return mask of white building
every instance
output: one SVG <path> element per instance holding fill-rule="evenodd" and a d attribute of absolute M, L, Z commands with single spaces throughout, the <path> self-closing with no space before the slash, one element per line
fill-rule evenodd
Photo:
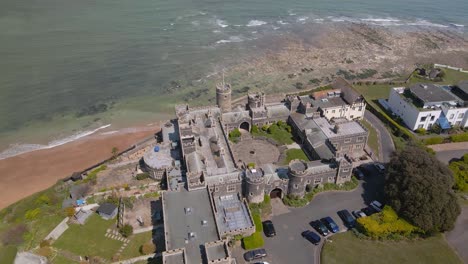
<path fill-rule="evenodd" d="M 443 86 L 439 86 L 432 84 L 417 84 L 407 88 L 401 87 L 391 88 L 388 103 L 389 107 L 394 114 L 400 117 L 411 130 L 415 130 L 421 128 L 428 130 L 436 123 L 444 129 L 448 129 L 452 126 L 459 126 L 464 127 L 468 126 L 468 120 L 467 113 L 468 107 L 466 107 L 464 101 L 452 92 L 453 87 Z"/>

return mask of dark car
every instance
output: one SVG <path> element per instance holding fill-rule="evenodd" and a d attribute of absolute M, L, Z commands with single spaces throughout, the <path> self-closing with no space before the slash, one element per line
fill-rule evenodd
<path fill-rule="evenodd" d="M 360 210 L 362 211 L 362 212 L 368 216 L 372 215 L 373 214 L 377 213 L 377 211 L 371 207 L 367 207 Z"/>
<path fill-rule="evenodd" d="M 342 220 L 345 226 L 349 228 L 354 228 L 356 223 L 356 221 L 349 211 L 347 210 L 341 210 L 337 212 L 337 213 Z"/>
<path fill-rule="evenodd" d="M 300 234 L 309 241 L 315 245 L 318 245 L 321 239 L 319 235 L 312 231 L 308 230 L 305 231 Z"/>
<path fill-rule="evenodd" d="M 268 220 L 263 222 L 263 228 L 264 232 L 267 237 L 272 237 L 276 235 L 276 232 L 273 224 L 272 221 Z"/>
<path fill-rule="evenodd" d="M 364 175 L 363 171 L 359 168 L 355 168 L 353 172 L 354 172 L 354 176 L 358 179 L 360 180 L 364 179 Z"/>
<path fill-rule="evenodd" d="M 332 232 L 335 233 L 339 232 L 339 228 L 338 226 L 331 217 L 326 217 L 319 220 Z"/>
<path fill-rule="evenodd" d="M 319 220 L 314 220 L 316 221 L 312 221 L 310 224 L 317 232 L 324 236 L 327 236 L 328 234 L 328 230 L 326 226 Z"/>
<path fill-rule="evenodd" d="M 266 250 L 264 249 L 257 249 L 249 251 L 245 253 L 244 254 L 244 259 L 247 261 L 251 261 L 253 260 L 262 258 L 267 256 Z"/>

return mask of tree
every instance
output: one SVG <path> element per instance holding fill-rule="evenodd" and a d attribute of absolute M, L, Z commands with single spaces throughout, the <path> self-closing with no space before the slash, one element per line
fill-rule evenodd
<path fill-rule="evenodd" d="M 120 234 L 121 232 L 122 236 L 127 237 L 131 236 L 133 233 L 133 226 L 130 225 L 130 224 L 126 224 L 120 228 Z"/>
<path fill-rule="evenodd" d="M 64 210 L 67 216 L 69 217 L 73 217 L 75 213 L 75 208 L 73 207 L 66 207 L 68 208 L 64 208 L 66 209 Z"/>
<path fill-rule="evenodd" d="M 447 167 L 423 149 L 415 145 L 409 145 L 401 151 L 394 154 L 390 162 L 384 190 L 387 203 L 397 212 L 397 214 L 427 232 L 436 232 L 449 230 L 453 228 L 455 221 L 461 210 L 456 196 L 452 190 L 454 183 L 453 175 Z"/>
<path fill-rule="evenodd" d="M 141 254 L 146 255 L 154 253 L 156 250 L 156 246 L 150 241 L 144 244 L 140 247 L 140 252 Z"/>
<path fill-rule="evenodd" d="M 113 159 L 114 158 L 116 158 L 118 154 L 119 151 L 117 147 L 113 147 L 111 151 Z"/>
<path fill-rule="evenodd" d="M 468 191 L 468 154 L 465 154 L 462 158 L 462 159 L 456 161 L 452 161 L 449 165 L 449 167 L 453 173 L 454 174 L 455 184 L 454 189 L 456 190 L 465 192 Z"/>

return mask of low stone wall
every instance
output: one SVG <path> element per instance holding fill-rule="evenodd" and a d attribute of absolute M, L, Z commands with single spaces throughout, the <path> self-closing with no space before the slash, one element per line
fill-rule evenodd
<path fill-rule="evenodd" d="M 460 68 L 447 65 L 439 64 L 434 64 L 434 67 L 443 68 L 451 69 L 454 70 L 459 71 L 464 73 L 468 73 L 468 71 L 463 69 L 464 68 Z"/>

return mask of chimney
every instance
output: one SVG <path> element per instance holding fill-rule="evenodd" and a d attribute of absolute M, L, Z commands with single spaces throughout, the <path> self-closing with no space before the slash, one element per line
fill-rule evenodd
<path fill-rule="evenodd" d="M 338 134 L 339 130 L 339 126 L 337 123 L 334 127 L 333 131 L 337 134 Z"/>

